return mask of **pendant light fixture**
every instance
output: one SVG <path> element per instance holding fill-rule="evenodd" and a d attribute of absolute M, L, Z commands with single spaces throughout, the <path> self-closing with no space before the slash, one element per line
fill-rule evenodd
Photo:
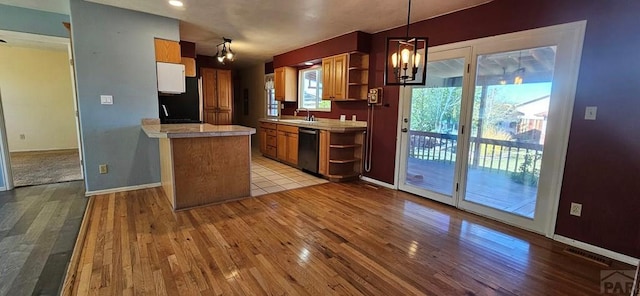
<path fill-rule="evenodd" d="M 388 37 L 386 47 L 386 63 L 384 75 L 385 85 L 425 85 L 426 79 L 426 59 L 428 44 L 428 38 L 424 37 L 409 37 L 411 0 L 409 0 L 408 7 L 406 33 L 405 37 Z"/>
<path fill-rule="evenodd" d="M 514 84 L 519 85 L 523 83 L 524 74 L 525 72 L 525 68 L 521 66 L 522 51 L 521 50 L 519 55 L 518 62 L 518 67 L 516 71 L 514 71 Z"/>
<path fill-rule="evenodd" d="M 235 57 L 235 53 L 231 50 L 231 45 L 232 39 L 226 38 L 223 37 L 223 42 L 217 45 L 216 46 L 216 57 L 219 62 L 225 65 L 225 61 L 234 61 Z M 221 45 L 222 49 L 220 50 Z"/>
<path fill-rule="evenodd" d="M 501 85 L 505 85 L 507 84 L 506 75 L 506 69 L 507 68 L 503 67 L 503 73 L 501 77 L 500 76 L 499 84 Z"/>

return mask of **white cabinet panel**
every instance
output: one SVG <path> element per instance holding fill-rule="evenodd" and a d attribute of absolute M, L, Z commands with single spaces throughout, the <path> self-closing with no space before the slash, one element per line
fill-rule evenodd
<path fill-rule="evenodd" d="M 157 62 L 158 91 L 164 93 L 184 93 L 186 88 L 185 81 L 185 66 L 181 64 L 175 64 L 169 63 Z"/>

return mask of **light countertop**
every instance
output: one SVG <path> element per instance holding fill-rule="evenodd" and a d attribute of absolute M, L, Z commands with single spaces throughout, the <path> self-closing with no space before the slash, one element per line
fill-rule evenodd
<path fill-rule="evenodd" d="M 195 124 L 191 123 L 187 124 L 159 124 L 155 123 L 147 124 L 142 123 L 142 128 L 149 138 L 182 138 L 205 137 L 243 136 L 248 136 L 256 133 L 256 129 L 237 125 L 222 125 L 200 124 Z"/>
<path fill-rule="evenodd" d="M 295 126 L 300 127 L 317 129 L 322 130 L 327 130 L 333 132 L 365 131 L 367 126 L 367 121 L 342 121 L 334 119 L 327 119 L 321 118 L 316 121 L 306 121 L 298 117 L 289 117 L 287 118 L 264 118 L 260 119 L 260 122 L 274 123 Z"/>

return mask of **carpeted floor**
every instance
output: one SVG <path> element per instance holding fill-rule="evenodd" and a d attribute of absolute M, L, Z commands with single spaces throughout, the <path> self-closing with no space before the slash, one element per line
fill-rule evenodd
<path fill-rule="evenodd" d="M 72 149 L 68 150 L 59 150 L 39 152 L 11 152 L 11 166 L 14 182 L 14 187 L 56 183 L 77 180 L 82 180 L 81 174 L 79 155 L 77 149 Z"/>

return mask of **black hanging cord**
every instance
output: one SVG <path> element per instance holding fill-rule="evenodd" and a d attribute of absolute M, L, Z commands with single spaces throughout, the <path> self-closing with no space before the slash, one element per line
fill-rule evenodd
<path fill-rule="evenodd" d="M 409 36 L 410 17 L 411 5 L 411 0 L 409 0 L 408 3 L 409 3 L 408 6 L 407 23 L 406 34 L 407 40 Z"/>

